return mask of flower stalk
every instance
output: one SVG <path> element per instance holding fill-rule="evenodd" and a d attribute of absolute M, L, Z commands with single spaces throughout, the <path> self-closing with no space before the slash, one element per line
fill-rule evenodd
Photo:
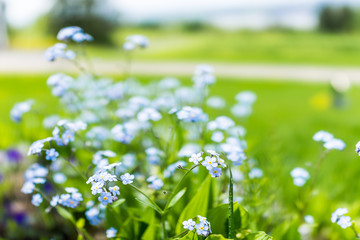
<path fill-rule="evenodd" d="M 234 224 L 233 207 L 233 181 L 232 172 L 230 166 L 229 167 L 230 178 L 229 187 L 229 205 L 228 209 L 229 211 L 229 215 L 228 222 L 229 220 L 228 237 L 231 239 L 235 237 L 234 230 Z"/>

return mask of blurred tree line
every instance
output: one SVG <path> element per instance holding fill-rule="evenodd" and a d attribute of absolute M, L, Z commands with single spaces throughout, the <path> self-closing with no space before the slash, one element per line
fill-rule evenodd
<path fill-rule="evenodd" d="M 109 4 L 107 0 L 58 0 L 49 14 L 49 20 L 48 24 L 50 33 L 55 34 L 62 28 L 68 26 L 78 26 L 83 27 L 84 31 L 92 35 L 97 43 L 111 44 L 111 35 L 119 26 L 119 13 Z"/>
<path fill-rule="evenodd" d="M 329 32 L 350 32 L 360 28 L 360 12 L 354 10 L 347 6 L 328 6 L 330 5 L 322 7 L 319 13 L 319 27 L 320 31 Z"/>

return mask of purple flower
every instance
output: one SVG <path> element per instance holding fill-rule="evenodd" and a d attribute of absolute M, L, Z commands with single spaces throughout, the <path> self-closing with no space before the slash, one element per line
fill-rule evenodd
<path fill-rule="evenodd" d="M 10 162 L 15 163 L 19 163 L 23 158 L 22 154 L 16 149 L 9 149 L 6 153 L 7 157 L 9 161 Z"/>

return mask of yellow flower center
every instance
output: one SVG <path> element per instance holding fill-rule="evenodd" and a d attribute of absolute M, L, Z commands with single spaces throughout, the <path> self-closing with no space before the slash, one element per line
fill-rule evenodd
<path fill-rule="evenodd" d="M 107 200 L 107 197 L 102 198 L 105 200 Z"/>
<path fill-rule="evenodd" d="M 70 204 L 73 204 L 75 202 L 71 201 L 70 200 Z"/>
<path fill-rule="evenodd" d="M 214 173 L 216 174 L 217 172 L 215 169 Z"/>
<path fill-rule="evenodd" d="M 199 228 L 202 230 L 205 228 L 201 227 Z"/>

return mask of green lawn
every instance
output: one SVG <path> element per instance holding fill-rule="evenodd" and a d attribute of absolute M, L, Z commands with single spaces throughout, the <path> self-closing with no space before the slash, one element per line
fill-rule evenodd
<path fill-rule="evenodd" d="M 122 34 L 125 35 L 132 33 L 142 33 L 149 36 L 151 43 L 150 49 L 137 53 L 139 59 L 150 60 L 187 60 L 223 62 L 252 62 L 256 63 L 260 62 L 269 63 L 296 64 L 342 65 L 351 65 L 355 66 L 360 65 L 360 34 L 348 35 L 345 34 L 341 35 L 325 34 L 306 32 L 232 32 L 208 31 L 197 33 L 169 32 L 145 32 L 132 30 Z"/>
<path fill-rule="evenodd" d="M 329 223 L 331 212 L 338 207 L 347 206 L 352 206 L 351 212 L 356 217 L 359 210 L 359 202 L 357 194 L 360 190 L 360 184 L 357 180 L 360 172 L 359 160 L 354 151 L 355 144 L 360 139 L 359 108 L 360 100 L 359 87 L 354 86 L 347 95 L 348 106 L 343 109 L 335 109 L 329 106 L 329 90 L 326 84 L 316 84 L 285 82 L 269 82 L 262 79 L 255 80 L 241 79 L 225 79 L 219 78 L 218 83 L 211 90 L 212 95 L 223 96 L 230 105 L 234 102 L 233 96 L 241 90 L 251 90 L 257 93 L 258 99 L 255 105 L 253 115 L 245 121 L 237 119 L 237 122 L 245 126 L 248 132 L 247 137 L 249 145 L 249 155 L 253 158 L 257 159 L 259 167 L 263 169 L 269 181 L 262 191 L 263 197 L 268 198 L 274 196 L 286 211 L 294 211 L 295 200 L 301 192 L 293 185 L 289 172 L 296 166 L 308 168 L 316 162 L 319 149 L 317 145 L 312 139 L 313 134 L 319 130 L 327 130 L 346 142 L 347 146 L 343 152 L 332 151 L 325 161 L 320 172 L 319 193 L 312 201 L 310 209 L 315 218 Z M 15 145 L 17 141 L 21 141 L 23 136 L 19 130 L 23 129 L 27 139 L 34 139 L 45 137 L 49 134 L 40 128 L 40 122 L 44 115 L 58 112 L 56 99 L 51 96 L 46 84 L 47 75 L 1 75 L 0 82 L 3 87 L 0 90 L 0 106 L 1 112 L 0 127 L 1 131 L 0 144 L 0 150 Z M 31 98 L 36 99 L 35 114 L 25 116 L 25 123 L 16 124 L 11 122 L 8 116 L 13 103 Z M 337 234 L 343 234 L 335 225 L 326 231 L 335 231 L 335 240 Z M 138 77 L 146 82 L 157 78 L 151 77 Z M 220 115 L 222 111 L 212 111 L 210 115 Z M 190 83 L 188 79 L 182 78 L 186 85 Z"/>
<path fill-rule="evenodd" d="M 113 37 L 114 46 L 112 47 L 89 45 L 90 54 L 94 58 L 118 59 L 124 57 L 121 47 L 126 36 L 133 34 L 142 34 L 148 36 L 151 43 L 149 48 L 145 50 L 137 52 L 134 58 L 140 60 L 163 61 L 177 61 L 232 62 L 260 63 L 332 65 L 351 66 L 360 66 L 360 33 L 346 34 L 330 34 L 315 32 L 263 31 L 265 32 L 254 32 L 238 31 L 230 32 L 213 29 L 209 29 L 198 32 L 187 32 L 178 28 L 172 28 L 158 29 L 124 28 L 117 31 Z M 27 49 L 32 48 L 45 49 L 57 41 L 55 38 L 42 33 L 37 30 L 30 29 L 27 31 L 23 31 L 16 34 L 12 40 L 12 48 Z"/>

